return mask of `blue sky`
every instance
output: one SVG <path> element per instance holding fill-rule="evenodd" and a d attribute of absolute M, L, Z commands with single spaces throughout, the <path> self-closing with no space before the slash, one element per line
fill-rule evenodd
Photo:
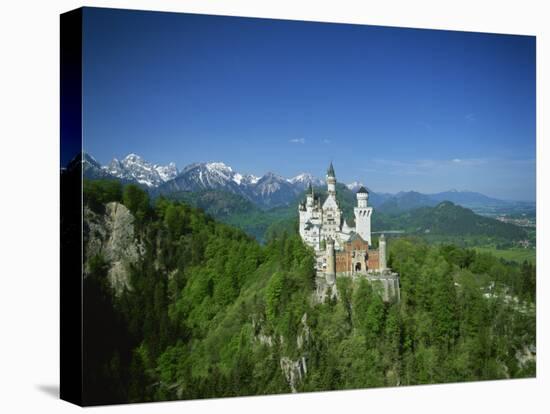
<path fill-rule="evenodd" d="M 535 37 L 303 22 L 86 8 L 84 15 L 84 149 L 104 164 L 133 152 L 156 164 L 174 161 L 180 168 L 192 162 L 222 161 L 240 172 L 260 175 L 270 170 L 287 177 L 306 171 L 322 177 L 331 159 L 340 182 L 361 181 L 377 192 L 408 190 L 434 192 L 452 189 L 471 190 L 506 199 L 535 200 Z"/>

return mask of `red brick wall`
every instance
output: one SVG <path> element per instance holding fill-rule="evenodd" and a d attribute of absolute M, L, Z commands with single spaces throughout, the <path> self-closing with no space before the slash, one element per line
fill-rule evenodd
<path fill-rule="evenodd" d="M 345 243 L 344 248 L 345 251 L 350 252 L 354 250 L 363 250 L 368 251 L 368 243 L 357 239 L 351 242 Z"/>
<path fill-rule="evenodd" d="M 376 270 L 379 266 L 379 254 L 378 250 L 370 250 L 368 254 L 368 259 L 367 263 L 368 269 Z"/>
<path fill-rule="evenodd" d="M 344 250 L 336 252 L 336 273 L 344 272 L 348 272 L 352 271 L 352 252 L 355 250 L 362 251 L 360 250 L 366 251 L 369 256 L 367 265 L 370 269 L 372 265 L 376 267 L 374 268 L 378 268 L 378 252 L 374 251 L 374 256 L 371 260 L 371 253 L 368 248 L 368 243 L 361 240 L 357 239 L 353 241 L 344 244 Z"/>
<path fill-rule="evenodd" d="M 350 271 L 351 267 L 351 254 L 348 252 L 344 251 L 342 252 L 337 252 L 336 255 L 336 272 L 345 272 Z"/>

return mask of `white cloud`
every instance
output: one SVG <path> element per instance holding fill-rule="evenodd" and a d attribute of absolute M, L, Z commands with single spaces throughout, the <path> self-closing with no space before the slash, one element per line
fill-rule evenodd
<path fill-rule="evenodd" d="M 375 159 L 370 162 L 377 170 L 384 169 L 389 175 L 400 175 L 404 176 L 419 175 L 442 173 L 451 169 L 482 166 L 486 164 L 490 164 L 494 166 L 502 164 L 506 160 L 497 159 L 475 158 L 455 158 L 451 159 L 420 159 L 403 161 L 386 159 Z"/>
<path fill-rule="evenodd" d="M 288 141 L 291 143 L 300 144 L 305 144 L 305 139 L 303 138 L 295 138 Z"/>
<path fill-rule="evenodd" d="M 490 162 L 494 163 L 503 162 L 503 160 L 499 160 L 495 159 L 494 160 L 483 158 L 470 158 L 464 159 L 456 158 L 452 160 L 452 163 L 456 164 L 460 164 L 462 166 L 478 166 L 490 163 Z"/>
<path fill-rule="evenodd" d="M 476 117 L 474 113 L 469 113 L 465 115 L 466 122 L 467 121 L 472 122 L 476 120 Z"/>
<path fill-rule="evenodd" d="M 432 130 L 433 128 L 432 124 L 428 122 L 422 121 L 417 121 L 417 125 L 418 125 L 423 128 L 427 130 Z"/>

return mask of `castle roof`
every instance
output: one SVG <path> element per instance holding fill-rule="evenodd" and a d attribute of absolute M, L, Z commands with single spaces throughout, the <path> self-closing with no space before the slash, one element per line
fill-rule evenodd
<path fill-rule="evenodd" d="M 357 192 L 358 194 L 362 193 L 361 194 L 363 193 L 368 194 L 368 190 L 363 186 L 361 186 L 359 190 Z"/>
<path fill-rule="evenodd" d="M 313 188 L 311 182 L 311 180 L 308 185 L 307 191 L 309 194 L 313 194 Z"/>
<path fill-rule="evenodd" d="M 329 167 L 327 171 L 327 176 L 330 177 L 335 177 L 335 174 L 332 162 L 331 162 Z"/>
<path fill-rule="evenodd" d="M 342 232 L 346 233 L 350 233 L 351 232 L 351 228 L 348 224 L 346 220 L 344 218 L 342 226 Z"/>
<path fill-rule="evenodd" d="M 366 242 L 358 233 L 354 232 L 352 232 L 350 237 L 346 243 L 347 243 L 351 242 L 355 240 L 359 240 L 366 243 Z"/>

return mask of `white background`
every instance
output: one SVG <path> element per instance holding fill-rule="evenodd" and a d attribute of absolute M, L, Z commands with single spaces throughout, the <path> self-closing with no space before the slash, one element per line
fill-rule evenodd
<path fill-rule="evenodd" d="M 549 292 L 549 225 L 548 181 L 549 175 L 548 135 L 544 128 L 548 114 L 550 13 L 544 8 L 544 1 L 425 1 L 421 0 L 368 2 L 334 1 L 182 1 L 88 1 L 84 4 L 76 1 L 23 1 L 9 0 L 2 3 L 0 18 L 0 292 L 0 411 L 4 413 L 27 412 L 73 412 L 80 409 L 58 399 L 59 331 L 59 244 L 58 239 L 59 179 L 59 14 L 84 5 L 325 21 L 537 35 L 537 127 L 538 287 L 538 379 L 307 394 L 272 397 L 257 397 L 185 402 L 145 404 L 86 409 L 122 412 L 262 412 L 381 412 L 464 413 L 465 411 L 491 413 L 549 412 L 548 306 L 544 298 Z"/>

